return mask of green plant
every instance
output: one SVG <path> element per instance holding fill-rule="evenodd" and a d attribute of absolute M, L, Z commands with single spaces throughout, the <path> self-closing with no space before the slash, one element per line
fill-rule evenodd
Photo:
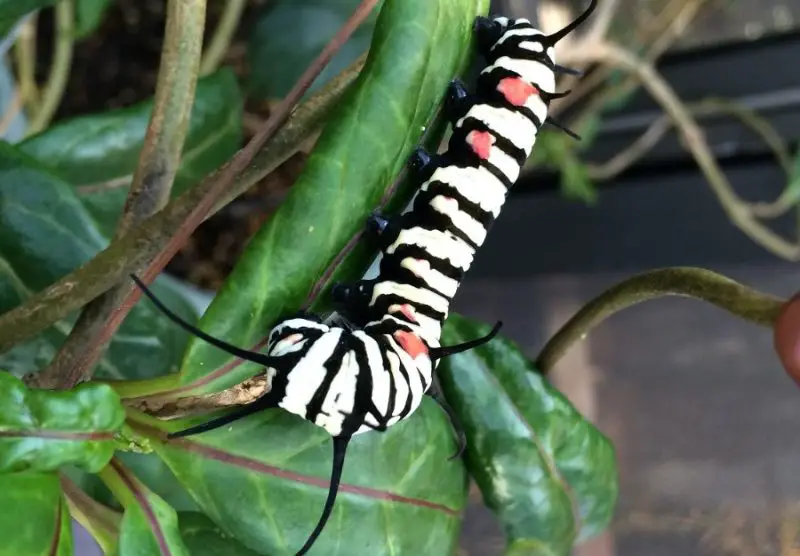
<path fill-rule="evenodd" d="M 201 48 L 206 6 L 203 0 L 169 0 L 158 83 L 152 101 L 117 110 L 50 123 L 63 91 L 74 44 L 101 22 L 109 2 L 87 0 L 0 1 L 0 22 L 8 26 L 30 10 L 55 3 L 56 54 L 42 94 L 32 78 L 29 35 L 21 32 L 14 47 L 21 100 L 34 128 L 23 141 L 0 145 L 0 501 L 15 511 L 0 513 L 1 554 L 71 553 L 69 516 L 79 520 L 108 554 L 289 554 L 302 544 L 322 509 L 329 472 L 329 439 L 324 432 L 281 411 L 268 411 L 201 437 L 165 441 L 165 433 L 208 418 L 199 414 L 258 396 L 260 368 L 238 362 L 181 331 L 139 298 L 126 276 L 133 271 L 151 281 L 203 220 L 283 163 L 315 132 L 322 131 L 300 175 L 277 211 L 262 225 L 213 299 L 196 301 L 183 282 L 162 275 L 153 283 L 157 294 L 204 330 L 237 345 L 257 345 L 278 316 L 315 295 L 314 308 L 326 309 L 325 274 L 400 173 L 412 148 L 422 140 L 435 148 L 444 131 L 436 110 L 448 80 L 466 69 L 471 57 L 471 22 L 489 8 L 483 0 L 411 0 L 306 3 L 273 2 L 262 11 L 249 42 L 249 62 L 259 68 L 244 85 L 220 62 L 245 3 L 228 0 L 205 52 Z M 469 442 L 465 458 L 448 461 L 456 446 L 447 419 L 433 402 L 425 401 L 415 417 L 383 434 L 368 434 L 353 440 L 336 510 L 312 554 L 450 554 L 455 550 L 471 476 L 506 529 L 509 554 L 568 554 L 574 544 L 607 527 L 618 493 L 612 444 L 541 377 L 512 342 L 503 341 L 454 358 L 442 370 L 444 392 L 464 420 Z M 266 94 L 283 98 L 241 150 L 243 104 Z M 296 46 L 297 59 L 283 55 L 278 30 L 297 36 L 282 20 L 302 21 L 329 43 Z M 362 275 L 374 253 L 360 243 L 336 266 L 336 280 Z M 473 335 L 483 326 L 453 314 L 444 332 L 448 344 Z M 402 207 L 414 192 L 401 181 L 389 206 Z M 338 73 L 320 74 L 338 49 Z"/>

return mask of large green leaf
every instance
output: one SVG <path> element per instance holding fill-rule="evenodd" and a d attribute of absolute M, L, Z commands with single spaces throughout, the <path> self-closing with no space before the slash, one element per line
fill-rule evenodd
<path fill-rule="evenodd" d="M 260 556 L 261 553 L 250 550 L 237 541 L 226 534 L 205 515 L 198 512 L 180 512 L 179 517 L 179 527 L 183 539 L 192 556 Z"/>
<path fill-rule="evenodd" d="M 108 463 L 114 452 L 114 434 L 122 425 L 125 419 L 125 412 L 117 394 L 107 385 L 86 383 L 68 391 L 56 391 L 29 389 L 17 378 L 5 372 L 0 372 L 0 473 L 27 471 L 53 471 L 63 465 L 72 464 L 89 471 L 98 471 Z"/>
<path fill-rule="evenodd" d="M 359 5 L 362 0 L 318 0 L 299 2 L 292 0 L 273 0 L 262 9 L 251 31 L 248 43 L 248 59 L 251 70 L 249 81 L 250 95 L 261 98 L 282 98 L 291 88 L 305 69 L 321 51 Z M 336 54 L 316 79 L 307 93 L 312 93 L 338 74 L 368 49 L 380 3 Z"/>
<path fill-rule="evenodd" d="M 125 200 L 130 179 L 137 164 L 152 109 L 152 99 L 130 107 L 77 117 L 57 124 L 19 144 L 18 148 L 37 159 L 76 188 L 80 201 L 86 205 L 105 236 L 112 237 Z M 181 193 L 229 159 L 239 147 L 242 139 L 242 101 L 236 78 L 231 68 L 223 68 L 213 74 L 198 81 L 188 132 L 179 169 L 172 191 L 173 196 Z"/>
<path fill-rule="evenodd" d="M 125 508 L 120 528 L 117 552 L 118 556 L 148 556 L 157 555 L 182 556 L 190 554 L 181 537 L 178 526 L 178 516 L 174 509 L 151 491 L 116 459 L 100 474 Z"/>
<path fill-rule="evenodd" d="M 10 474 L 0 474 L 0 518 L 0 556 L 69 556 L 73 555 L 72 536 L 68 508 L 63 498 L 58 477 L 55 473 L 43 473 L 26 472 Z"/>
<path fill-rule="evenodd" d="M 215 431 L 154 446 L 206 515 L 225 531 L 250 548 L 271 556 L 293 554 L 301 547 L 321 515 L 331 471 L 331 440 L 325 431 L 282 410 L 268 410 Z M 439 406 L 427 398 L 412 418 L 394 426 L 386 433 L 371 432 L 356 436 L 351 443 L 344 468 L 342 484 L 331 519 L 310 553 L 331 556 L 378 556 L 394 554 L 450 555 L 457 544 L 461 512 L 467 500 L 467 477 L 461 460 L 446 461 L 456 448 L 453 433 Z"/>
<path fill-rule="evenodd" d="M 499 516 L 514 554 L 568 555 L 574 543 L 598 533 L 608 525 L 612 517 L 618 493 L 618 480 L 614 449 L 610 441 L 579 414 L 566 399 L 539 375 L 517 346 L 509 340 L 497 338 L 490 343 L 470 352 L 454 356 L 440 363 L 439 373 L 446 396 L 461 418 L 468 438 L 467 465 L 483 494 L 485 502 Z M 454 314 L 448 318 L 443 333 L 443 345 L 455 344 L 484 335 L 491 329 Z"/>
<path fill-rule="evenodd" d="M 44 7 L 55 4 L 56 0 L 0 0 L 0 38 L 5 37 L 14 26 L 24 15 Z"/>
<path fill-rule="evenodd" d="M 235 344 L 249 346 L 262 338 L 278 317 L 296 311 L 330 262 L 358 231 L 402 168 L 444 96 L 448 81 L 458 74 L 472 56 L 472 24 L 476 15 L 488 10 L 488 0 L 439 0 L 433 7 L 429 0 L 387 0 L 381 10 L 365 67 L 321 135 L 301 175 L 278 211 L 252 238 L 236 266 L 200 321 L 201 329 Z M 230 370 L 223 367 L 231 358 L 202 341 L 193 339 L 183 362 L 181 382 L 194 387 L 183 392 L 201 393 L 221 390 L 257 373 L 259 368 L 249 363 Z M 362 274 L 368 263 L 365 253 L 359 258 L 350 258 L 341 269 L 350 279 Z"/>
<path fill-rule="evenodd" d="M 21 303 L 33 293 L 47 286 L 84 263 L 106 246 L 107 242 L 89 213 L 77 199 L 71 186 L 42 167 L 40 163 L 5 143 L 0 143 L 0 312 L 8 311 Z M 155 376 L 175 369 L 187 340 L 187 334 L 167 321 L 149 304 L 140 303 L 135 306 L 111 342 L 109 349 L 98 365 L 98 376 L 105 378 L 129 378 Z M 0 355 L 0 366 L 18 376 L 38 370 L 49 363 L 71 328 L 75 315 L 69 319 L 60 321 L 32 340 L 19 345 Z M 173 281 L 165 276 L 158 280 L 157 290 L 166 297 L 180 314 L 191 321 L 196 319 L 196 311 Z"/>

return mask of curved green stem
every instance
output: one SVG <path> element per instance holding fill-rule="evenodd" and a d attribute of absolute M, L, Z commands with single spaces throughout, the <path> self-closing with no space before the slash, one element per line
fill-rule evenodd
<path fill-rule="evenodd" d="M 54 54 L 47 82 L 42 93 L 41 103 L 38 110 L 33 116 L 32 121 L 28 130 L 28 135 L 32 135 L 45 129 L 53 117 L 62 99 L 67 83 L 71 67 L 75 37 L 74 23 L 75 19 L 73 0 L 60 0 L 55 7 L 55 20 L 56 30 Z"/>
<path fill-rule="evenodd" d="M 573 344 L 583 339 L 591 329 L 618 311 L 643 301 L 670 295 L 688 297 L 708 302 L 748 321 L 768 327 L 772 327 L 785 301 L 777 297 L 762 293 L 714 272 L 700 268 L 686 267 L 672 267 L 638 274 L 615 285 L 592 300 L 577 312 L 549 341 L 541 351 L 536 361 L 537 368 L 543 373 L 548 373 Z"/>
<path fill-rule="evenodd" d="M 211 73 L 219 66 L 227 51 L 238 26 L 242 14 L 248 0 L 227 0 L 224 10 L 209 44 L 202 58 L 200 69 L 200 74 L 204 76 Z"/>

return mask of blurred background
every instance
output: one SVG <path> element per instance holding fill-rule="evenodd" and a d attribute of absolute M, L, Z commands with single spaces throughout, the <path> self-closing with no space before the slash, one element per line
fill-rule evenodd
<path fill-rule="evenodd" d="M 553 129 L 542 134 L 535 154 L 456 300 L 455 311 L 488 321 L 504 319 L 507 333 L 535 357 L 545 342 L 580 306 L 611 285 L 636 272 L 669 265 L 700 265 L 764 291 L 787 297 L 798 289 L 800 168 L 797 146 L 800 128 L 800 0 L 601 0 L 598 13 L 580 35 L 560 44 L 559 61 L 591 69 L 581 83 L 564 82 L 575 93 L 553 110 L 585 139 L 580 144 Z M 777 361 L 769 332 L 693 300 L 667 298 L 635 306 L 606 321 L 559 363 L 552 380 L 616 444 L 622 480 L 616 520 L 608 533 L 575 549 L 578 556 L 800 556 L 800 475 L 798 471 L 800 394 Z M 163 33 L 164 1 L 120 0 L 108 3 L 97 31 L 76 45 L 69 82 L 56 119 L 128 105 L 152 96 Z M 308 150 L 299 152 L 251 190 L 202 225 L 167 270 L 209 293 L 218 287 L 234 265 L 244 244 L 278 205 L 302 167 Z M 275 53 L 259 48 L 259 36 L 270 30 L 273 1 L 248 1 L 235 39 L 224 59 L 252 86 L 243 116 L 246 140 L 305 65 L 287 57 L 285 71 L 274 66 Z M 560 28 L 584 7 L 582 1 L 505 0 L 493 2 L 493 12 L 535 20 L 546 32 Z M 502 554 L 503 536 L 475 489 L 461 544 L 462 555 L 489 556 Z M 38 19 L 37 50 L 46 62 L 51 48 L 52 13 L 43 10 Z M 364 52 L 372 29 L 367 29 L 342 53 L 339 70 Z M 13 141 L 24 132 L 25 119 L 18 115 L 4 125 L 5 137 Z M 224 2 L 210 2 L 208 27 L 213 29 Z M 0 75 L 0 100 L 9 103 L 8 71 Z M 75 530 L 86 543 L 77 554 L 93 554 L 87 535 Z M 258 74 L 268 58 L 273 83 Z M 331 0 L 342 5 L 345 18 L 355 2 Z M 673 122 L 676 108 L 683 115 L 677 130 Z M 340 22 L 329 23 L 331 36 Z"/>

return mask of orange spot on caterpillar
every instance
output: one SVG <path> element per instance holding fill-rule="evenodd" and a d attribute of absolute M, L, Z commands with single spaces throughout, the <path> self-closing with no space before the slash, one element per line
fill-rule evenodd
<path fill-rule="evenodd" d="M 393 338 L 399 343 L 400 347 L 414 359 L 421 355 L 428 355 L 428 348 L 421 338 L 415 334 L 404 330 L 399 330 L 393 333 Z"/>
<path fill-rule="evenodd" d="M 495 140 L 491 133 L 483 131 L 471 131 L 467 137 L 467 142 L 471 145 L 473 150 L 478 157 L 484 160 L 488 159 L 490 155 L 492 145 L 494 144 Z"/>
<path fill-rule="evenodd" d="M 413 309 L 409 304 L 404 304 L 399 307 L 400 312 L 411 322 L 416 323 L 418 322 L 414 314 Z"/>
<path fill-rule="evenodd" d="M 538 94 L 538 90 L 532 85 L 520 78 L 504 78 L 498 83 L 497 90 L 502 93 L 509 102 L 516 106 L 523 106 L 530 96 Z"/>

